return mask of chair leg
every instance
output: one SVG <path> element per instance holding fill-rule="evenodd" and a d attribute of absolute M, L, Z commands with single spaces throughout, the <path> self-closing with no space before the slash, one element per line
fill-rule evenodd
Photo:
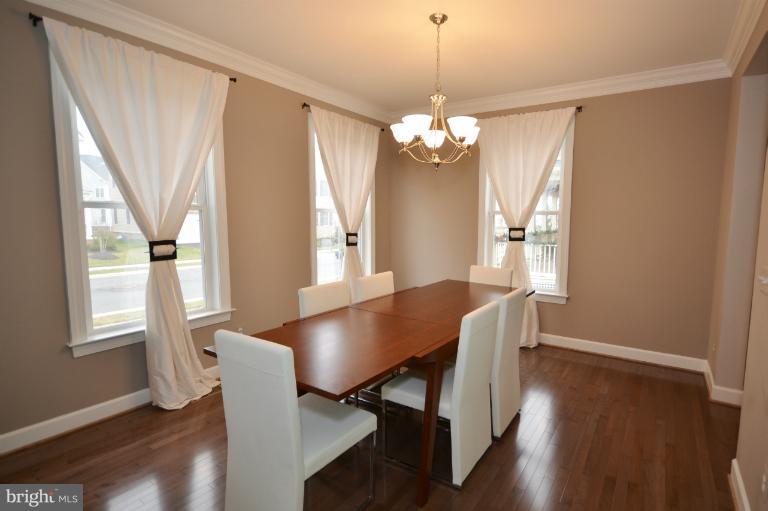
<path fill-rule="evenodd" d="M 370 441 L 369 470 L 369 493 L 366 499 L 356 510 L 360 511 L 364 509 L 375 500 L 375 464 L 376 442 L 376 430 L 370 436 L 371 440 Z"/>
<path fill-rule="evenodd" d="M 376 478 L 375 467 L 376 445 L 376 432 L 374 431 L 371 435 L 370 462 L 369 489 L 369 497 L 371 501 L 375 500 L 375 488 Z"/>
<path fill-rule="evenodd" d="M 382 422 L 381 420 L 382 428 L 382 442 L 383 458 L 386 459 L 387 457 L 387 436 L 386 421 L 387 413 L 386 402 L 382 397 L 382 403 L 381 407 L 382 413 Z"/>

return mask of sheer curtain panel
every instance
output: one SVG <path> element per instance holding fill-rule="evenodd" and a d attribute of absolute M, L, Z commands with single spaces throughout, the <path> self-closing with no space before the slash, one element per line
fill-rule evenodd
<path fill-rule="evenodd" d="M 176 252 L 175 243 L 196 189 L 223 113 L 229 82 L 226 76 L 92 32 L 45 18 L 44 23 L 49 43 L 52 72 L 61 74 L 142 233 L 150 243 L 150 266 L 146 292 L 146 351 L 149 385 L 154 405 L 169 409 L 177 409 L 208 393 L 218 382 L 202 368 L 193 343 L 175 263 Z"/>
<path fill-rule="evenodd" d="M 523 244 L 526 227 L 530 221 L 540 196 L 545 188 L 570 123 L 574 121 L 575 107 L 491 118 L 478 121 L 480 128 L 480 168 L 489 178 L 502 215 L 510 230 L 502 267 L 512 268 L 512 286 L 530 288 L 531 284 Z M 538 316 L 535 299 L 527 299 L 520 345 L 531 347 L 538 345 Z"/>
<path fill-rule="evenodd" d="M 344 255 L 342 279 L 350 284 L 353 279 L 363 276 L 362 261 L 357 246 L 357 234 L 361 226 L 373 182 L 377 156 L 380 128 L 315 106 L 311 106 L 311 113 L 330 190 L 341 225 L 347 234 L 347 240 Z"/>

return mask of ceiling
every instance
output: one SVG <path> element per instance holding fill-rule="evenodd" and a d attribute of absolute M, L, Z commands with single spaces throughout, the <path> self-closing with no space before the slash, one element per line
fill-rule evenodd
<path fill-rule="evenodd" d="M 287 0 L 114 0 L 120 4 L 185 29 L 367 101 L 389 112 L 425 104 L 434 84 L 435 31 L 427 16 L 438 9 L 450 16 L 442 31 L 442 84 L 449 101 L 467 100 L 722 58 L 740 0 L 479 0 L 474 2 L 446 0 L 428 2 L 408 0 L 365 1 L 357 0 L 312 1 Z"/>

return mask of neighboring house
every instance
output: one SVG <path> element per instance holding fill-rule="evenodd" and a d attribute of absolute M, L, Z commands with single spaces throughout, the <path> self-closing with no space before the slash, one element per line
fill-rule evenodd
<path fill-rule="evenodd" d="M 143 236 L 130 211 L 124 204 L 124 200 L 101 156 L 92 154 L 80 154 L 82 189 L 82 194 L 85 205 L 85 215 L 86 239 L 92 240 L 94 228 L 99 229 L 105 228 L 116 234 L 119 238 L 132 239 L 143 239 Z M 200 244 L 200 234 L 199 215 L 193 214 L 185 222 L 177 239 L 177 244 Z M 98 207 L 100 202 L 105 202 L 104 207 Z"/>

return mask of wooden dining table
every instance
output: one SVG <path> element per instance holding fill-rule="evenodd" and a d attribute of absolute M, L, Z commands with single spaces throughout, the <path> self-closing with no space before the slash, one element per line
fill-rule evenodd
<path fill-rule="evenodd" d="M 439 404 L 444 363 L 456 354 L 461 322 L 464 315 L 511 292 L 514 288 L 452 280 L 445 280 L 432 284 L 403 290 L 396 293 L 287 323 L 280 327 L 257 333 L 252 336 L 288 346 L 293 350 L 297 387 L 301 390 L 314 393 L 338 401 L 350 396 L 403 366 L 417 367 L 426 374 L 427 381 L 415 501 L 419 507 L 428 502 Z M 204 353 L 216 357 L 215 347 L 205 347 Z"/>

